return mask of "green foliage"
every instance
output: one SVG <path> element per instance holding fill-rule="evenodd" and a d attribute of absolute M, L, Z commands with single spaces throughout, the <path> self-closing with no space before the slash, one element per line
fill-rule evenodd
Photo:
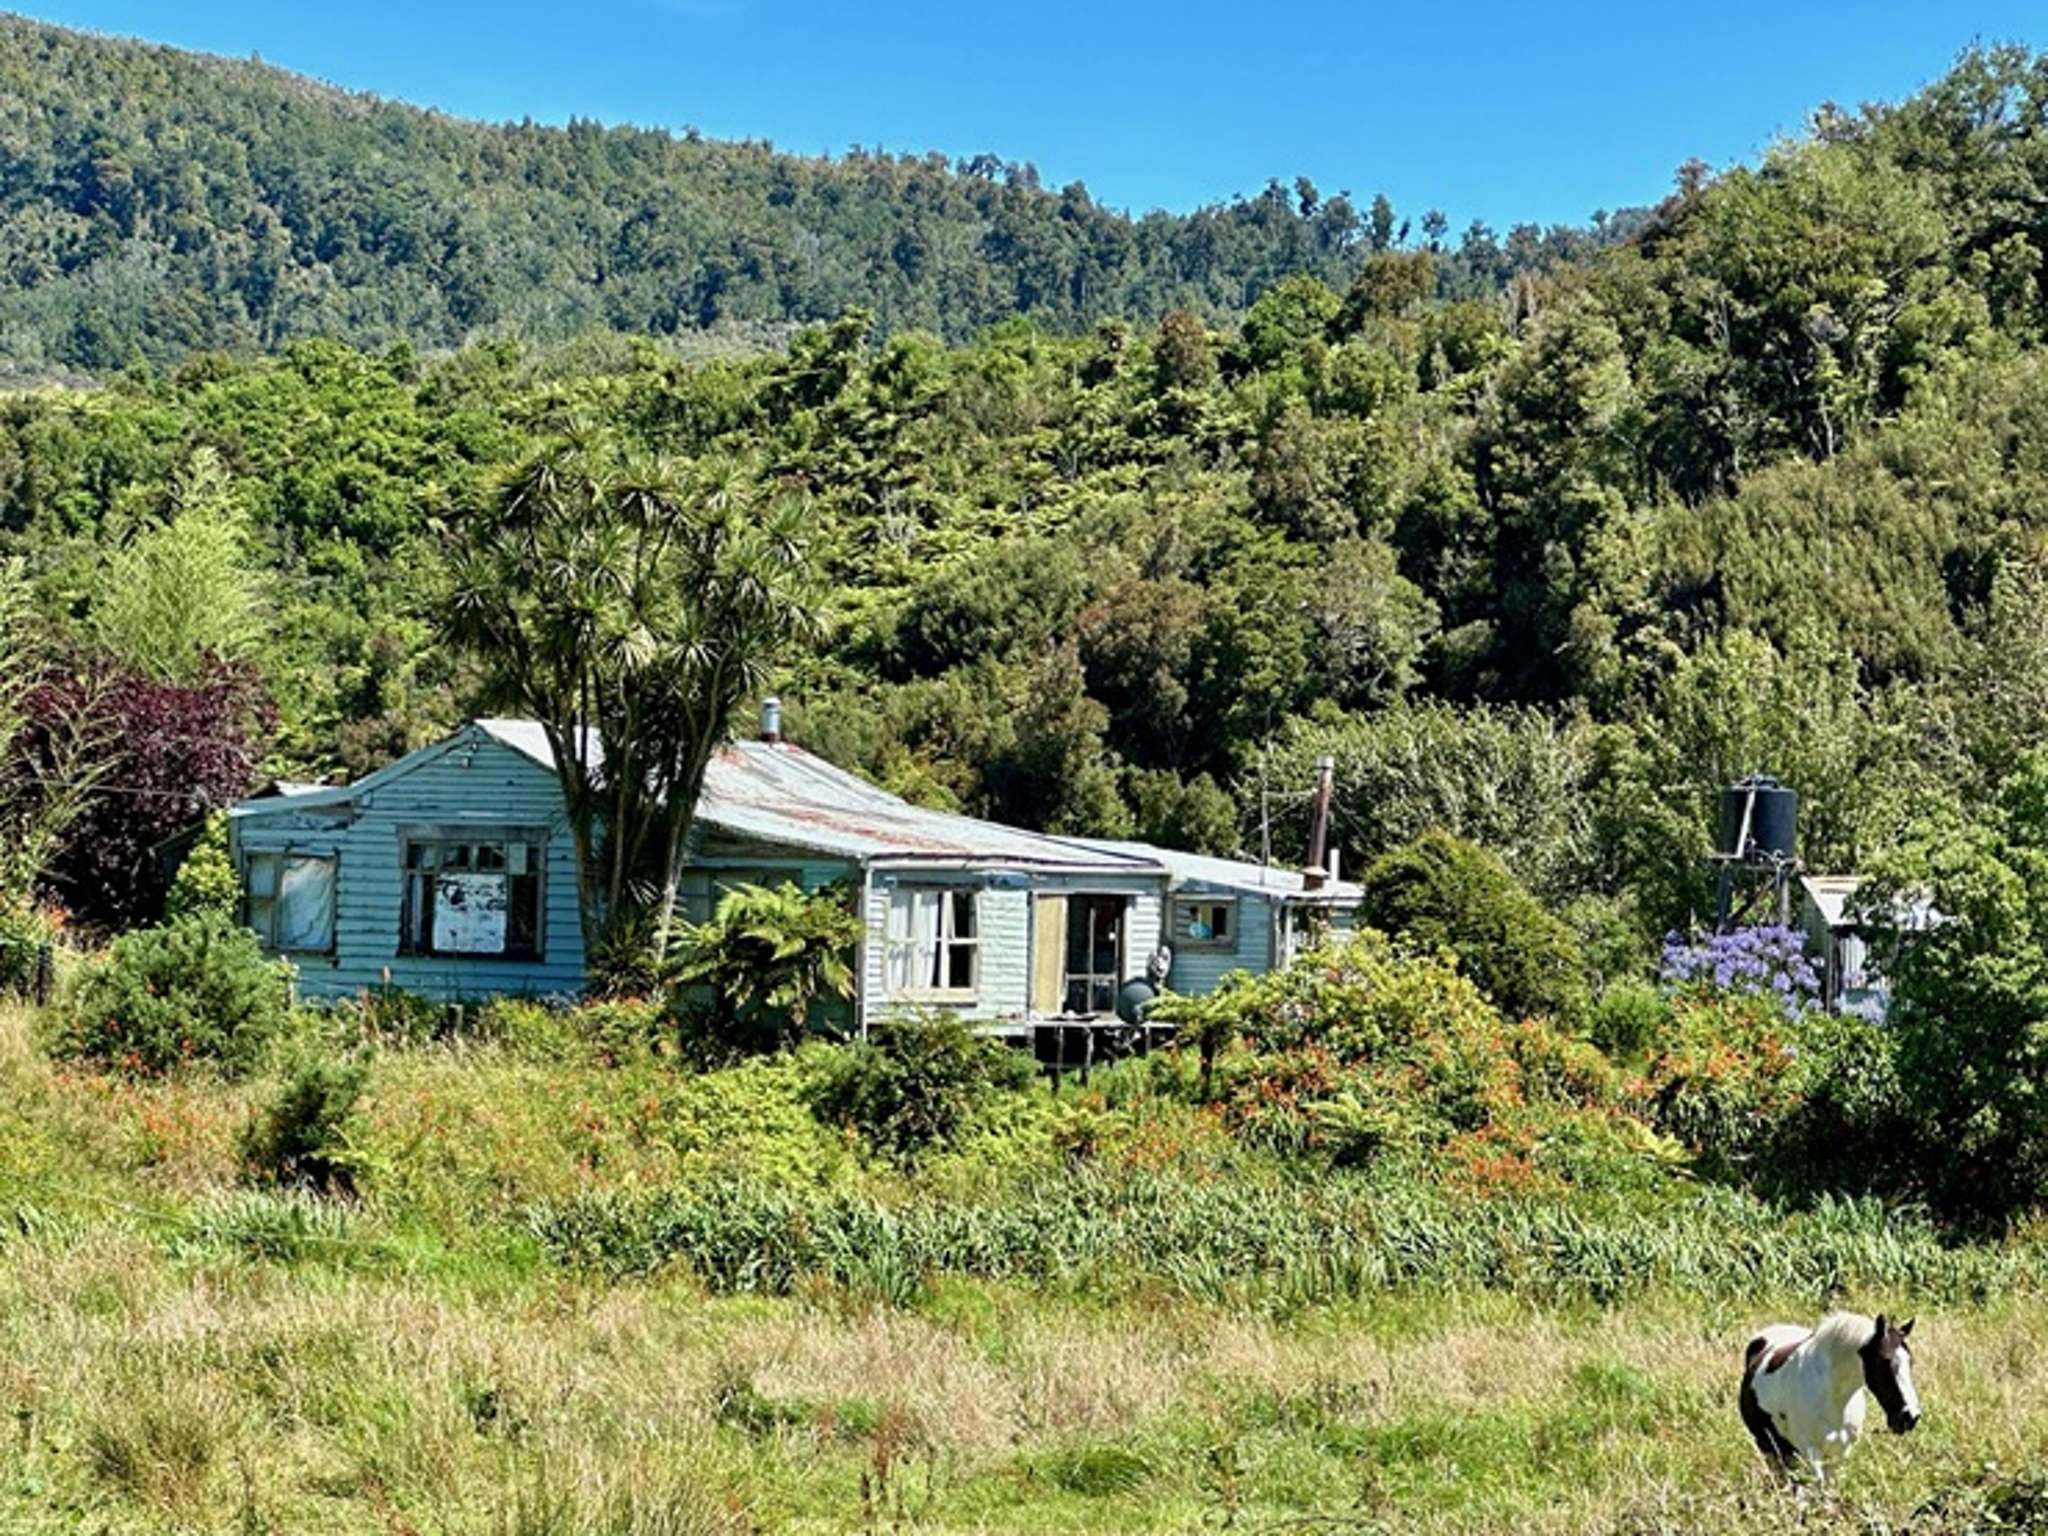
<path fill-rule="evenodd" d="M 207 818 L 202 833 L 180 865 L 171 882 L 165 901 L 166 921 L 207 914 L 231 921 L 239 911 L 240 885 L 229 856 L 228 822 L 225 813 L 217 812 Z"/>
<path fill-rule="evenodd" d="M 1739 1181 L 1766 1164 L 1802 1096 L 1806 1076 L 1799 1049 L 1805 1033 L 1798 1021 L 1788 1020 L 1774 998 L 1728 993 L 1679 996 L 1645 1073 L 1651 1111 L 1658 1126 L 1690 1149 L 1710 1176 Z"/>
<path fill-rule="evenodd" d="M 681 928 L 666 975 L 700 1045 L 715 1054 L 754 1053 L 793 1043 L 814 1025 L 825 1022 L 824 1010 L 853 996 L 852 957 L 865 928 L 843 889 L 807 894 L 789 882 L 773 888 L 741 883 L 724 892 L 710 921 Z"/>
<path fill-rule="evenodd" d="M 156 1075 L 194 1064 L 210 1065 L 232 1076 L 256 1066 L 289 1017 L 290 966 L 266 960 L 254 936 L 215 916 L 202 914 L 124 935 L 80 979 L 58 1043 L 66 1055 L 133 1075 Z"/>
<path fill-rule="evenodd" d="M 669 938 L 685 841 L 707 765 L 741 705 L 764 691 L 770 665 L 798 641 L 817 636 L 820 593 L 808 551 L 805 507 L 741 460 L 703 459 L 688 464 L 584 434 L 549 443 L 505 476 L 485 504 L 460 523 L 443 618 L 448 636 L 475 654 L 491 698 L 542 723 L 555 759 L 574 843 L 586 943 L 640 931 L 652 913 L 651 947 L 659 955 Z"/>
<path fill-rule="evenodd" d="M 1652 983 L 1639 980 L 1621 980 L 1602 990 L 1585 1014 L 1585 1032 L 1589 1041 L 1618 1063 L 1639 1061 L 1669 1033 L 1675 1015 L 1669 999 Z"/>
<path fill-rule="evenodd" d="M 1881 879 L 1859 897 L 1880 913 L 1925 902 L 1939 916 L 1926 931 L 1902 934 L 1887 962 L 1894 992 L 1889 1022 L 1896 1041 L 1897 1073 L 1928 1159 L 1923 1174 L 1951 1206 L 1980 1217 L 2000 1218 L 2037 1203 L 2048 1182 L 2048 752 L 2028 752 L 1999 785 L 1996 798 L 1967 824 L 1932 815 L 1884 866 Z"/>
<path fill-rule="evenodd" d="M 93 639 L 107 653 L 132 668 L 167 681 L 186 682 L 199 677 L 211 659 L 239 661 L 254 652 L 262 629 L 256 573 L 249 560 L 250 536 L 224 467 L 213 448 L 200 448 L 169 488 L 174 510 L 166 521 L 149 523 L 109 556 L 94 585 L 88 623 Z"/>
<path fill-rule="evenodd" d="M 685 337 L 697 357 L 755 348 L 861 301 L 892 331 L 926 327 L 959 339 L 1018 315 L 1073 330 L 1106 316 L 1158 316 L 1176 305 L 1232 314 L 1273 283 L 1307 271 L 1342 287 L 1368 250 L 1363 221 L 1348 197 L 1302 199 L 1282 185 L 1185 215 L 1129 216 L 1096 203 L 1078 182 L 1054 191 L 1029 164 L 855 148 L 836 160 L 638 128 L 481 125 L 332 89 L 255 62 L 195 56 L 9 18 L 0 34 L 0 73 L 15 81 L 21 188 L 7 199 L 0 251 L 16 280 L 1 315 L 20 367 L 121 369 L 137 356 L 162 364 L 208 349 L 241 352 L 323 334 L 429 356 L 484 332 L 565 340 L 603 329 Z M 1558 229 L 1553 251 L 1520 250 L 1483 268 L 1446 256 L 1456 278 L 1490 289 L 1513 272 L 1604 241 L 1602 232 Z M 155 111 L 174 111 L 182 131 L 163 133 Z"/>
<path fill-rule="evenodd" d="M 1360 920 L 1422 948 L 1448 950 L 1493 1002 L 1508 1015 L 1572 1019 L 1587 1001 L 1577 939 L 1568 927 L 1549 912 L 1512 876 L 1495 854 L 1438 830 L 1378 858 L 1363 874 Z"/>
<path fill-rule="evenodd" d="M 1614 1068 L 1596 1051 L 1538 1020 L 1510 1023 L 1455 966 L 1431 954 L 1405 954 L 1380 934 L 1367 932 L 1299 957 L 1285 969 L 1258 978 L 1241 973 L 1207 999 L 1163 998 L 1153 1017 L 1176 1024 L 1204 1055 L 1204 1091 L 1221 1100 L 1233 1131 L 1254 1145 L 1319 1156 L 1338 1166 L 1363 1166 L 1393 1157 L 1448 1183 L 1493 1192 L 1588 1184 L 1625 1187 L 1655 1186 L 1671 1158 L 1631 1115 Z"/>
<path fill-rule="evenodd" d="M 0 995 L 27 996 L 33 991 L 43 949 L 57 941 L 59 930 L 49 914 L 30 906 L 0 889 Z"/>
<path fill-rule="evenodd" d="M 341 1058 L 308 1051 L 287 1066 L 276 1096 L 243 1127 L 238 1144 L 245 1167 L 253 1176 L 276 1184 L 323 1193 L 351 1193 L 354 1187 L 355 1162 L 350 1149 L 350 1121 L 368 1082 L 368 1061 L 362 1056 Z"/>
<path fill-rule="evenodd" d="M 977 1034 L 968 1022 L 949 1013 L 891 1015 L 872 1022 L 864 1039 L 848 1043 L 820 1069 L 812 1103 L 820 1118 L 855 1129 L 874 1149 L 907 1161 L 949 1141 L 990 1094 L 1020 1087 L 1034 1075 L 1030 1061 L 999 1041 Z"/>
<path fill-rule="evenodd" d="M 590 1193 L 532 1206 L 528 1227 L 556 1260 L 613 1276 L 641 1275 L 682 1263 L 713 1291 L 781 1295 L 814 1278 L 858 1287 L 877 1272 L 910 1277 L 952 1274 L 1092 1297 L 1163 1292 L 1221 1305 L 1278 1310 L 1404 1291 L 1493 1290 L 1545 1301 L 1611 1302 L 1665 1288 L 1752 1305 L 1757 1294 L 1811 1295 L 1905 1289 L 1925 1298 L 1991 1296 L 2025 1276 L 2037 1257 L 2022 1250 L 1952 1247 L 1914 1213 L 1876 1200 L 1817 1202 L 1810 1211 L 1765 1213 L 1750 1199 L 1711 1185 L 1651 1207 L 1567 1202 L 1548 1192 L 1474 1199 L 1422 1185 L 1338 1175 L 1303 1184 L 1078 1168 L 1004 1188 L 995 1198 L 965 1202 L 927 1196 L 896 1202 L 845 1191 L 798 1191 L 761 1181 L 714 1182 L 644 1194 Z"/>
<path fill-rule="evenodd" d="M 1347 868 L 1358 869 L 1435 829 L 1494 850 L 1522 882 L 1556 902 L 1593 884 L 1603 859 L 1593 794 L 1602 768 L 1598 734 L 1587 724 L 1518 708 L 1458 708 L 1432 700 L 1365 715 L 1289 721 L 1272 744 L 1260 773 L 1275 788 L 1311 784 L 1315 759 L 1326 754 L 1335 760 L 1336 798 L 1335 834 Z M 1301 806 L 1275 808 L 1277 846 L 1306 846 L 1307 826 Z"/>

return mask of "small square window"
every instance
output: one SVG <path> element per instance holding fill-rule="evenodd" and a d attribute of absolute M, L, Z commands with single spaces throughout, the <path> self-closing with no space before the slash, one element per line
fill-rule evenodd
<path fill-rule="evenodd" d="M 1233 899 L 1182 899 L 1174 900 L 1170 942 L 1175 947 L 1194 948 L 1235 949 L 1237 940 L 1237 902 Z"/>

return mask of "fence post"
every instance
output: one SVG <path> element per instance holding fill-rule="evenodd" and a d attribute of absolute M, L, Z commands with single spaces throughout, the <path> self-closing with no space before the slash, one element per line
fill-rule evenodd
<path fill-rule="evenodd" d="M 55 975 L 54 945 L 46 940 L 37 950 L 32 990 L 33 999 L 36 1007 L 47 1007 L 53 999 Z"/>

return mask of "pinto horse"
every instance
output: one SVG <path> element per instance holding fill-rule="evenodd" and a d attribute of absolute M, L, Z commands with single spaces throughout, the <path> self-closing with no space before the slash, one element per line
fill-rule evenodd
<path fill-rule="evenodd" d="M 1851 1313 L 1831 1313 L 1812 1329 L 1777 1323 L 1762 1329 L 1746 1343 L 1739 1402 L 1742 1418 L 1764 1458 L 1783 1475 L 1802 1462 L 1825 1484 L 1861 1434 L 1869 1395 L 1877 1400 L 1893 1433 L 1909 1432 L 1921 1417 L 1907 1341 L 1913 1321 L 1894 1327 L 1881 1315 L 1874 1319 Z"/>

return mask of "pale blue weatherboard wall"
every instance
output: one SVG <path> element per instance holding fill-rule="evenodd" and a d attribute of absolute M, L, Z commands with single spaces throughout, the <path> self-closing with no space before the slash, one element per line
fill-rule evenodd
<path fill-rule="evenodd" d="M 1213 992 L 1230 971 L 1242 969 L 1263 975 L 1271 966 L 1275 906 L 1270 898 L 1251 894 L 1183 887 L 1172 894 L 1175 899 L 1236 900 L 1236 929 L 1233 943 L 1225 947 L 1198 947 L 1175 941 L 1170 932 L 1167 941 L 1174 951 L 1168 984 L 1173 991 L 1190 995 L 1203 995 Z M 1168 904 L 1170 924 L 1171 898 Z"/>
<path fill-rule="evenodd" d="M 310 999 L 344 998 L 384 984 L 387 967 L 391 985 L 425 996 L 452 1000 L 501 995 L 573 994 L 582 988 L 584 958 L 573 850 L 555 774 L 475 730 L 401 773 L 365 789 L 339 809 L 296 805 L 292 796 L 278 799 L 275 809 L 252 809 L 234 819 L 237 863 L 252 851 L 336 854 L 335 944 L 332 956 L 294 955 L 301 995 Z M 540 959 L 487 959 L 400 955 L 404 829 L 429 828 L 531 828 L 546 833 L 542 896 L 546 918 Z"/>

